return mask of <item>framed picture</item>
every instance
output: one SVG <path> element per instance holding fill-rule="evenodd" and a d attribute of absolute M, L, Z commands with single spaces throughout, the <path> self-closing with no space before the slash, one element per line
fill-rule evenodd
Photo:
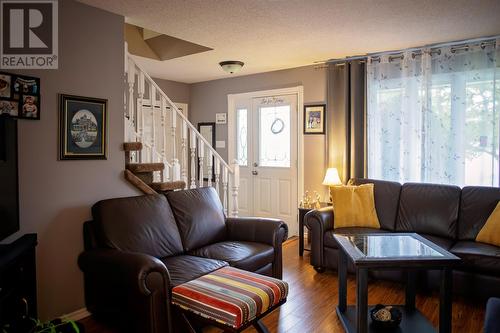
<path fill-rule="evenodd" d="M 304 106 L 304 134 L 325 134 L 325 114 L 326 104 L 319 104 L 317 105 L 308 105 Z"/>
<path fill-rule="evenodd" d="M 213 148 L 215 146 L 216 132 L 215 133 L 216 127 L 216 122 L 202 122 L 198 124 L 198 130 L 200 133 L 210 144 Z M 204 176 L 203 180 L 208 181 L 208 171 L 209 173 L 208 164 L 208 157 L 209 155 L 208 148 L 205 148 L 204 153 L 204 161 L 203 172 Z M 214 158 L 212 155 L 212 168 L 211 172 L 212 176 L 212 182 L 214 179 Z M 198 180 L 199 178 L 199 172 L 198 174 Z M 199 171 L 199 165 L 198 168 Z"/>
<path fill-rule="evenodd" d="M 107 99 L 102 99 L 60 94 L 59 99 L 60 118 L 59 122 L 60 140 L 60 160 L 102 159 L 106 159 L 107 155 L 106 139 L 107 133 Z"/>
<path fill-rule="evenodd" d="M 216 124 L 227 124 L 227 113 L 216 113 Z"/>
<path fill-rule="evenodd" d="M 39 78 L 2 72 L 0 72 L 0 115 L 6 115 L 22 119 L 40 120 L 40 80 Z"/>

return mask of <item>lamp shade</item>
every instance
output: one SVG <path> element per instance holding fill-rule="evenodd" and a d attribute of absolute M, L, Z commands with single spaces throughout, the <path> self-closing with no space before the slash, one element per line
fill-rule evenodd
<path fill-rule="evenodd" d="M 322 184 L 330 186 L 341 185 L 342 183 L 339 176 L 338 171 L 336 168 L 328 168 L 327 170 Z"/>

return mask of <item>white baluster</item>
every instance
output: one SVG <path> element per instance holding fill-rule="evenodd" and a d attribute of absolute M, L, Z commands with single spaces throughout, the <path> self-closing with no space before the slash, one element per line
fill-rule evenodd
<path fill-rule="evenodd" d="M 186 149 L 187 144 L 188 130 L 186 120 L 183 119 L 182 123 L 181 144 L 181 152 L 182 156 L 181 157 L 182 161 L 181 170 L 181 178 L 185 183 L 185 189 L 189 188 L 188 187 L 187 174 L 187 153 Z"/>
<path fill-rule="evenodd" d="M 150 112 L 152 129 L 151 130 L 151 146 L 153 153 L 154 151 L 154 156 L 152 156 L 152 162 L 156 162 L 161 160 L 157 160 L 156 151 L 156 129 L 155 116 L 156 94 L 156 88 L 152 85 L 150 85 L 151 110 Z"/>
<path fill-rule="evenodd" d="M 137 128 L 134 126 L 135 124 L 134 109 L 134 95 L 135 73 L 135 66 L 133 62 L 129 62 L 128 67 L 127 77 L 128 89 L 128 112 L 129 124 L 134 131 L 137 131 Z M 129 139 L 128 137 L 127 140 Z"/>
<path fill-rule="evenodd" d="M 224 166 L 223 169 L 222 186 L 223 184 L 223 202 L 224 212 L 226 215 L 227 217 L 228 213 L 228 171 L 227 167 Z"/>
<path fill-rule="evenodd" d="M 162 160 L 165 165 L 165 168 L 162 173 L 162 181 L 165 181 L 165 179 L 169 178 L 167 170 L 167 165 L 165 162 L 167 161 L 166 154 L 167 139 L 166 138 L 166 102 L 164 97 L 160 95 L 160 102 L 161 122 L 162 148 L 161 152 Z"/>
<path fill-rule="evenodd" d="M 199 187 L 203 187 L 204 170 L 204 143 L 200 136 L 199 141 L 198 153 L 199 167 Z"/>
<path fill-rule="evenodd" d="M 176 127 L 177 113 L 174 108 L 170 107 L 171 113 L 171 130 L 172 150 L 172 161 L 176 160 L 177 159 L 176 152 Z"/>
<path fill-rule="evenodd" d="M 165 99 L 162 95 L 160 100 L 161 116 L 161 122 L 162 142 L 162 149 L 161 153 L 166 160 L 167 135 L 166 137 L 166 103 Z"/>
<path fill-rule="evenodd" d="M 176 133 L 177 125 L 176 127 L 177 121 L 177 113 L 173 107 L 170 108 L 172 116 L 171 123 L 171 129 L 172 151 L 172 161 L 173 175 L 173 179 L 176 181 L 180 180 L 180 172 L 181 174 L 179 161 L 177 157 L 177 146 Z"/>
<path fill-rule="evenodd" d="M 138 114 L 138 124 L 138 129 L 137 131 L 142 140 L 143 134 L 144 121 L 143 102 L 144 92 L 145 88 L 144 75 L 142 71 L 139 71 L 138 80 L 138 112 L 140 111 L 140 115 Z"/>
<path fill-rule="evenodd" d="M 237 217 L 238 215 L 238 200 L 239 178 L 239 167 L 238 160 L 235 159 L 231 165 L 233 172 L 231 175 L 232 177 L 231 181 L 232 207 L 232 212 L 231 216 L 233 217 Z"/>
<path fill-rule="evenodd" d="M 208 158 L 207 163 L 208 174 L 207 175 L 207 186 L 211 187 L 212 185 L 212 180 L 213 158 L 213 154 L 211 149 L 209 149 L 207 157 Z"/>
<path fill-rule="evenodd" d="M 215 159 L 214 178 L 215 176 L 215 188 L 219 196 L 220 196 L 220 191 L 219 187 L 220 181 L 220 161 L 217 157 L 217 159 Z"/>
<path fill-rule="evenodd" d="M 137 106 L 136 131 L 140 141 L 141 141 L 145 144 L 143 135 L 144 131 L 144 124 L 145 126 L 144 119 L 143 101 L 144 93 L 144 76 L 143 72 L 139 70 L 138 75 L 138 80 L 137 84 L 138 90 Z M 144 155 L 142 150 L 139 158 L 141 163 L 147 162 L 148 155 L 148 151 L 146 148 L 144 151 Z"/>
<path fill-rule="evenodd" d="M 191 183 L 190 187 L 191 189 L 196 188 L 196 140 L 197 142 L 195 133 L 193 129 L 191 129 L 190 134 L 190 142 L 191 162 Z"/>
<path fill-rule="evenodd" d="M 168 166 L 168 162 L 165 158 L 163 161 L 163 162 L 165 166 L 164 172 L 165 170 L 165 174 L 164 178 L 166 182 L 169 182 L 171 179 L 170 174 L 171 172 L 169 164 Z"/>

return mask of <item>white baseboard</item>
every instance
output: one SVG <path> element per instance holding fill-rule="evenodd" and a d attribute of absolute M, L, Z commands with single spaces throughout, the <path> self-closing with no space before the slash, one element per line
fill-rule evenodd
<path fill-rule="evenodd" d="M 66 314 L 60 317 L 66 318 L 70 320 L 77 321 L 90 316 L 91 314 L 92 313 L 88 312 L 86 308 L 82 308 L 68 314 Z"/>

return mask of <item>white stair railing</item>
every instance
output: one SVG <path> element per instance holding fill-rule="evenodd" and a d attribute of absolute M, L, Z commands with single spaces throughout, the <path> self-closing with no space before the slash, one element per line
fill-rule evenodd
<path fill-rule="evenodd" d="M 133 163 L 148 163 L 159 162 L 165 165 L 164 171 L 160 174 L 155 176 L 155 181 L 171 181 L 183 180 L 186 184 L 186 189 L 207 186 L 211 186 L 215 188 L 221 199 L 226 215 L 238 216 L 239 167 L 236 161 L 229 165 L 217 152 L 155 82 L 134 60 L 125 49 L 125 79 L 126 83 L 125 96 L 125 142 L 142 142 L 143 150 L 137 154 L 132 154 Z"/>

